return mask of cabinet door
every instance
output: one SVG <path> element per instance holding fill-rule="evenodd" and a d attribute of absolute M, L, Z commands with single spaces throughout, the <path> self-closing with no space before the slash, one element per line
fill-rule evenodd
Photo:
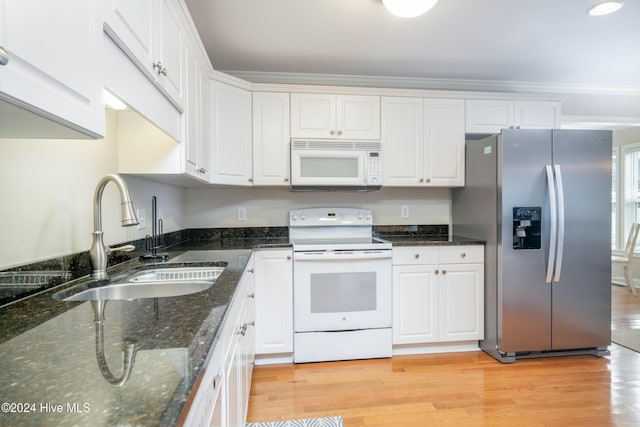
<path fill-rule="evenodd" d="M 438 342 L 438 277 L 436 265 L 410 265 L 406 266 L 393 266 L 393 344 L 405 344 Z"/>
<path fill-rule="evenodd" d="M 424 99 L 424 167 L 425 183 L 434 186 L 464 186 L 465 132 L 465 101 L 453 99 Z"/>
<path fill-rule="evenodd" d="M 484 269 L 483 264 L 441 264 L 440 268 L 439 283 L 439 341 L 445 342 L 452 341 L 479 340 L 484 338 Z"/>
<path fill-rule="evenodd" d="M 239 349 L 241 325 L 236 325 L 227 356 L 225 364 L 226 369 L 225 386 L 225 410 L 226 426 L 233 427 L 239 427 L 244 425 L 241 419 L 241 405 L 242 407 L 241 395 L 242 367 L 241 350 Z"/>
<path fill-rule="evenodd" d="M 210 174 L 210 163 L 209 142 L 207 138 L 208 121 L 203 120 L 207 111 L 208 79 L 200 59 L 194 52 L 187 51 L 187 77 L 186 81 L 187 89 L 185 118 L 186 128 L 184 155 L 185 172 L 198 179 L 209 182 Z"/>
<path fill-rule="evenodd" d="M 336 127 L 336 137 L 344 139 L 380 139 L 380 96 L 355 96 L 337 95 L 337 101 L 336 112 L 337 116 Z"/>
<path fill-rule="evenodd" d="M 515 101 L 515 114 L 514 125 L 519 128 L 528 129 L 550 129 L 559 128 L 560 122 L 560 102 L 525 101 Z"/>
<path fill-rule="evenodd" d="M 382 139 L 384 162 L 384 186 L 421 186 L 420 180 L 423 176 L 423 165 L 424 151 L 423 134 L 424 130 L 423 121 L 423 111 L 424 107 L 422 98 L 409 98 L 383 97 L 381 101 L 382 117 Z"/>
<path fill-rule="evenodd" d="M 336 135 L 336 95 L 330 94 L 307 94 L 291 93 L 291 138 L 334 138 Z"/>
<path fill-rule="evenodd" d="M 58 2 L 26 0 L 0 0 L 0 45 L 8 54 L 8 63 L 0 68 L 0 99 L 14 103 L 27 110 L 50 119 L 95 138 L 103 136 L 105 129 L 104 105 L 102 99 L 103 82 L 102 15 L 101 3 L 94 0 L 68 0 L 62 5 Z M 17 126 L 16 123 L 2 123 L 2 127 Z M 29 121 L 24 124 L 25 134 L 29 132 Z"/>
<path fill-rule="evenodd" d="M 254 185 L 273 185 L 278 186 L 289 185 L 290 170 L 290 120 L 289 93 L 277 93 L 253 92 L 253 171 Z"/>
<path fill-rule="evenodd" d="M 106 0 L 105 5 L 105 30 L 118 44 L 139 66 L 150 73 L 154 73 L 153 66 L 154 59 L 155 21 L 157 0 Z"/>
<path fill-rule="evenodd" d="M 252 179 L 251 175 L 252 171 L 251 92 L 212 80 L 210 97 L 212 133 L 211 137 L 212 143 L 212 171 L 211 182 L 218 184 L 251 185 Z"/>
<path fill-rule="evenodd" d="M 513 101 L 494 100 L 466 100 L 466 133 L 492 134 L 498 133 L 503 129 L 510 128 L 514 123 L 514 105 Z"/>
<path fill-rule="evenodd" d="M 265 250 L 255 252 L 256 292 L 256 353 L 261 354 L 289 353 L 293 352 L 293 288 L 291 250 Z"/>
<path fill-rule="evenodd" d="M 184 105 L 184 84 L 185 80 L 184 76 L 185 70 L 184 64 L 185 58 L 185 38 L 181 23 L 175 10 L 169 0 L 160 0 L 158 15 L 158 32 L 157 51 L 153 62 L 157 65 L 155 70 L 159 81 L 176 105 L 180 108 Z"/>

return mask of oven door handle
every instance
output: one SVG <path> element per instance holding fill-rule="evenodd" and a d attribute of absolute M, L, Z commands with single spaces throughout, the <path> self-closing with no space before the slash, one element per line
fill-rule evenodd
<path fill-rule="evenodd" d="M 341 260 L 358 260 L 381 259 L 388 259 L 392 258 L 392 250 L 374 250 L 370 251 L 321 251 L 299 252 L 294 252 L 294 261 L 317 262 Z"/>

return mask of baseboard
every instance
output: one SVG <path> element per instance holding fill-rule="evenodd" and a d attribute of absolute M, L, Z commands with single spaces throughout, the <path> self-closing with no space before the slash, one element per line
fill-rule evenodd
<path fill-rule="evenodd" d="M 416 355 L 423 354 L 444 353 L 479 351 L 480 351 L 478 341 L 463 341 L 459 342 L 439 343 L 417 344 L 402 344 L 393 346 L 393 356 L 406 355 Z"/>
<path fill-rule="evenodd" d="M 268 365 L 281 364 L 288 364 L 293 363 L 293 353 L 279 353 L 275 354 L 264 354 L 256 355 L 254 362 L 256 366 Z"/>

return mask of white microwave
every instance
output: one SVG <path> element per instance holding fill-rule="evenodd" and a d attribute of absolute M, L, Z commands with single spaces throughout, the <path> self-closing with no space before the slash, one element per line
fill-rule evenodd
<path fill-rule="evenodd" d="M 352 190 L 367 191 L 380 189 L 382 185 L 382 158 L 381 143 L 377 141 L 308 140 L 300 140 L 292 139 L 291 144 L 291 191 L 337 190 Z"/>

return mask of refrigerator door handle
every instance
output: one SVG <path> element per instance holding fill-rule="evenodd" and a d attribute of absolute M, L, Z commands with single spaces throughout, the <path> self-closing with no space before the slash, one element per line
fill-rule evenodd
<path fill-rule="evenodd" d="M 563 184 L 560 165 L 554 165 L 554 168 L 556 180 L 558 207 L 558 239 L 555 274 L 553 281 L 557 283 L 560 279 L 563 257 L 564 240 L 565 230 L 564 200 Z"/>
<path fill-rule="evenodd" d="M 549 196 L 550 210 L 550 222 L 549 245 L 549 251 L 545 283 L 551 283 L 553 275 L 553 270 L 555 257 L 556 241 L 557 220 L 556 211 L 556 198 L 555 181 L 552 166 L 550 165 L 546 165 L 547 180 Z"/>

